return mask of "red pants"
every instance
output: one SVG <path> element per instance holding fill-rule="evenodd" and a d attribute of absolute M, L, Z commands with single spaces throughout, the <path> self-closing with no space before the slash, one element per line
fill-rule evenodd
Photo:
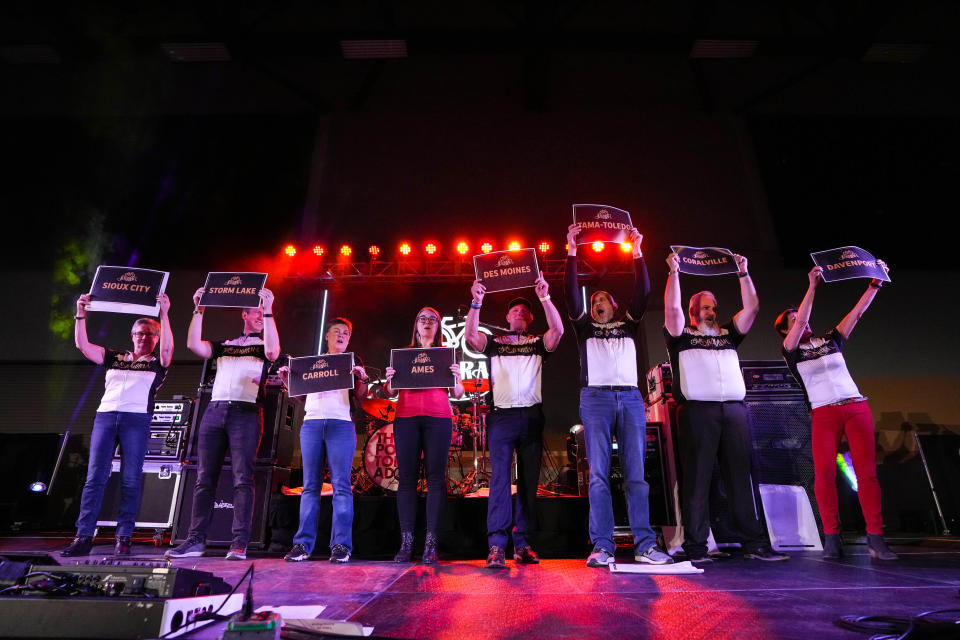
<path fill-rule="evenodd" d="M 812 410 L 812 448 L 815 471 L 815 492 L 825 534 L 839 534 L 838 497 L 836 484 L 837 464 L 836 460 L 842 436 L 846 435 L 849 445 L 855 473 L 857 478 L 859 498 L 868 533 L 880 535 L 883 531 L 881 508 L 881 494 L 876 472 L 874 425 L 871 410 L 865 401 L 841 406 L 824 406 Z"/>

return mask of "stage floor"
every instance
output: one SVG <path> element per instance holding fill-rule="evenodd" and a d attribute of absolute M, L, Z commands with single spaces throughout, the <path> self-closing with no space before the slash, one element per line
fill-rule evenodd
<path fill-rule="evenodd" d="M 848 545 L 844 561 L 823 561 L 818 552 L 794 553 L 789 562 L 769 563 L 734 557 L 704 566 L 705 574 L 682 576 L 647 576 L 616 574 L 586 567 L 582 558 L 543 560 L 539 566 L 517 566 L 509 559 L 506 570 L 485 570 L 482 560 L 448 560 L 432 566 L 363 560 L 333 566 L 322 558 L 295 564 L 267 554 L 250 554 L 256 565 L 254 596 L 257 605 L 326 605 L 321 617 L 350 620 L 375 627 L 374 635 L 395 638 L 453 638 L 471 640 L 499 638 L 613 638 L 739 638 L 869 638 L 834 626 L 833 620 L 842 615 L 879 615 L 909 617 L 933 609 L 960 607 L 960 541 L 927 540 L 893 546 L 902 558 L 896 562 L 872 562 L 864 545 Z M 233 585 L 250 563 L 222 560 L 222 550 L 211 550 L 211 557 L 176 560 L 174 565 L 211 571 Z M 67 538 L 0 538 L 0 552 L 30 551 L 47 552 L 68 542 Z M 222 635 L 223 622 L 181 637 L 213 639 Z M 148 545 L 136 545 L 138 557 L 159 556 L 163 550 Z M 618 560 L 631 563 L 630 550 Z M 107 543 L 96 550 L 109 553 L 112 548 Z"/>

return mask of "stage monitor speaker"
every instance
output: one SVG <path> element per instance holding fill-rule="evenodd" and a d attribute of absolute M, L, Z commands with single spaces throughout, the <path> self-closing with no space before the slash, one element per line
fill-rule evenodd
<path fill-rule="evenodd" d="M 256 465 L 254 473 L 254 483 L 255 497 L 249 544 L 249 548 L 260 549 L 266 547 L 269 543 L 268 529 L 269 507 L 272 496 L 280 491 L 280 486 L 289 482 L 290 469 L 266 465 Z M 232 542 L 233 502 L 233 485 L 230 465 L 223 465 L 215 492 L 213 516 L 207 534 L 207 546 L 227 546 Z M 172 542 L 178 544 L 187 538 L 191 520 L 194 490 L 197 477 L 197 468 L 193 465 L 184 465 L 176 519 L 173 530 Z"/>
<path fill-rule="evenodd" d="M 175 518 L 177 501 L 181 480 L 181 463 L 172 462 L 144 461 L 142 472 L 141 499 L 134 527 L 141 528 L 168 529 L 172 526 Z M 117 524 L 116 517 L 121 501 L 122 482 L 120 461 L 113 461 L 110 475 L 108 479 L 97 525 L 115 527 Z"/>

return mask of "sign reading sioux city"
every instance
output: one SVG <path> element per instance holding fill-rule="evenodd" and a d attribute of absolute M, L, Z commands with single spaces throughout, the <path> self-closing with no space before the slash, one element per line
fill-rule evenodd
<path fill-rule="evenodd" d="M 396 389 L 448 388 L 454 386 L 454 377 L 450 369 L 455 360 L 455 350 L 450 347 L 436 347 L 432 348 L 391 349 L 390 365 L 396 372 L 391 382 L 391 388 Z"/>
<path fill-rule="evenodd" d="M 259 307 L 261 303 L 258 292 L 264 287 L 267 277 L 267 273 L 245 272 L 238 273 L 218 272 L 208 273 L 199 305 L 207 307 L 221 307 L 248 308 Z"/>
<path fill-rule="evenodd" d="M 834 249 L 816 252 L 810 254 L 814 264 L 823 268 L 822 278 L 826 282 L 830 282 L 855 278 L 874 278 L 884 281 L 890 281 L 889 276 L 879 264 L 874 256 L 865 250 L 855 246 L 846 246 Z"/>
<path fill-rule="evenodd" d="M 633 226 L 629 212 L 609 205 L 591 204 L 573 204 L 573 221 L 581 226 L 581 231 L 577 238 L 577 244 L 591 244 L 595 242 L 612 242 L 621 243 L 627 240 L 629 231 Z"/>
<path fill-rule="evenodd" d="M 722 248 L 703 248 L 671 245 L 671 250 L 679 257 L 679 268 L 680 272 L 694 275 L 709 276 L 737 273 L 738 268 L 732 252 L 728 249 Z"/>
<path fill-rule="evenodd" d="M 136 268 L 100 265 L 97 269 L 89 294 L 91 299 L 89 310 L 136 314 L 141 315 L 158 315 L 159 311 L 157 296 L 164 292 L 170 272 Z"/>
<path fill-rule="evenodd" d="M 295 396 L 306 395 L 311 393 L 354 388 L 354 378 L 352 372 L 354 365 L 354 354 L 350 352 L 337 354 L 329 354 L 291 358 L 289 365 L 289 396 Z"/>
<path fill-rule="evenodd" d="M 481 280 L 488 293 L 529 287 L 533 287 L 540 275 L 535 248 L 522 249 L 494 252 L 474 256 L 473 259 L 476 278 Z"/>

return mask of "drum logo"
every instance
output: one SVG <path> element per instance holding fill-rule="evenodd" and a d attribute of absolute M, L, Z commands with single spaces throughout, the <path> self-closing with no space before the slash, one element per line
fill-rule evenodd
<path fill-rule="evenodd" d="M 842 252 L 840 258 L 845 260 L 854 259 L 859 257 L 857 253 L 849 249 Z"/>
<path fill-rule="evenodd" d="M 242 281 L 239 275 L 236 275 L 232 277 L 224 284 L 229 285 L 238 285 L 242 284 Z"/>
<path fill-rule="evenodd" d="M 136 274 L 132 271 L 130 271 L 125 273 L 118 277 L 118 281 L 129 282 L 137 282 Z"/>
<path fill-rule="evenodd" d="M 397 476 L 397 467 L 393 428 L 393 424 L 386 424 L 375 432 L 365 446 L 364 457 L 364 468 L 371 480 L 385 489 L 396 489 L 398 481 Z"/>
<path fill-rule="evenodd" d="M 611 215 L 608 210 L 602 209 L 596 214 L 596 219 L 601 220 L 607 220 L 611 219 Z"/>
<path fill-rule="evenodd" d="M 509 257 L 509 256 L 505 254 L 497 261 L 496 266 L 499 267 L 503 267 L 508 266 L 514 264 L 514 260 Z"/>

